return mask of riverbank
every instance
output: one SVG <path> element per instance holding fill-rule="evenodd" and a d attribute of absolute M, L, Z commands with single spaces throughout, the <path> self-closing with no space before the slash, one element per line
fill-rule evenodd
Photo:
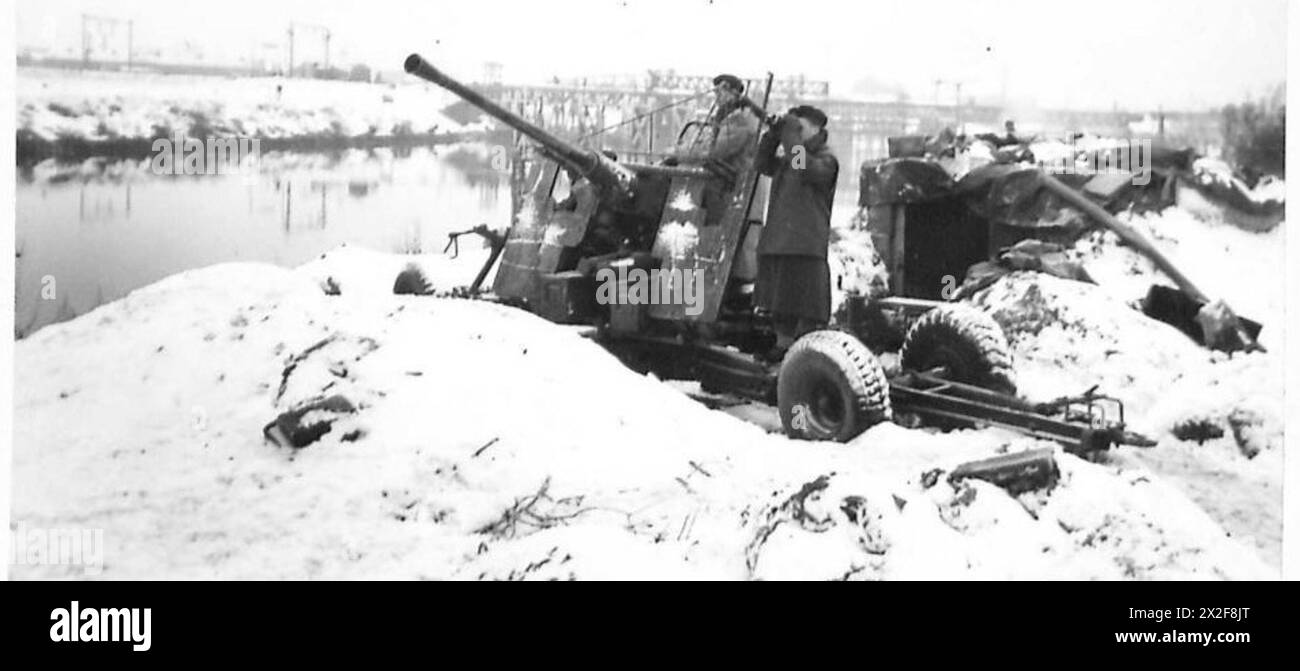
<path fill-rule="evenodd" d="M 16 83 L 16 154 L 20 166 L 51 158 L 75 162 L 89 157 L 140 158 L 151 153 L 155 138 L 171 139 L 176 133 L 193 139 L 243 137 L 259 139 L 263 151 L 320 151 L 451 142 L 483 136 L 484 124 L 458 124 L 440 112 L 452 99 L 435 87 L 418 83 L 384 84 L 271 77 L 230 77 L 19 68 Z"/>

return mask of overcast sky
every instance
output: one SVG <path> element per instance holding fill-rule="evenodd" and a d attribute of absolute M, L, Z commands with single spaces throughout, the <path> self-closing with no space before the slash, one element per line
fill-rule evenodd
<path fill-rule="evenodd" d="M 636 74 L 655 67 L 695 74 L 729 71 L 752 77 L 766 72 L 831 80 L 832 95 L 849 95 L 859 81 L 870 80 L 878 91 L 901 86 L 917 101 L 934 100 L 935 80 L 961 81 L 963 97 L 997 103 L 1004 90 L 1010 99 L 1052 107 L 1193 108 L 1222 104 L 1262 93 L 1285 80 L 1287 0 L 1013 0 L 977 3 L 966 0 L 831 1 L 827 0 L 327 0 L 220 0 L 212 3 L 171 0 L 17 0 L 17 45 L 74 48 L 79 44 L 82 12 L 134 19 L 137 45 L 167 47 L 189 41 L 202 47 L 214 60 L 234 62 L 259 43 L 283 44 L 289 20 L 331 27 L 334 62 L 363 62 L 396 70 L 407 53 L 418 51 L 456 76 L 476 78 L 487 60 L 501 62 L 506 81 L 542 81 L 556 75 Z M 318 44 L 304 36 L 297 47 L 302 60 L 317 59 Z M 944 101 L 952 101 L 954 87 L 948 82 L 939 87 Z"/>

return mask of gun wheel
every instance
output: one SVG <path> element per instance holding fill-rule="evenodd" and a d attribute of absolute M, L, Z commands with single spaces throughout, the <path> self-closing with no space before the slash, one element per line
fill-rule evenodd
<path fill-rule="evenodd" d="M 810 333 L 797 340 L 786 354 L 779 371 L 777 385 L 777 403 L 784 430 L 789 436 L 802 439 L 847 442 L 872 426 L 892 417 L 887 380 L 877 359 L 861 341 L 849 334 L 837 331 L 824 330 Z"/>
<path fill-rule="evenodd" d="M 428 280 L 423 271 L 417 266 L 413 264 L 403 269 L 396 277 L 393 288 L 393 293 L 400 295 L 429 295 L 434 292 L 432 284 Z"/>
<path fill-rule="evenodd" d="M 1017 393 L 1012 360 L 1004 333 L 998 324 L 985 313 L 969 306 L 960 304 L 946 304 L 934 308 L 924 314 L 908 331 L 901 351 L 901 364 L 904 370 L 923 371 L 941 369 L 948 379 L 1012 395 Z"/>

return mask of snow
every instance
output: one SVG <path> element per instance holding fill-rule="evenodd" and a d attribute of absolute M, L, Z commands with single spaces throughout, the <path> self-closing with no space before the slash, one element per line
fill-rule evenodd
<path fill-rule="evenodd" d="M 1281 348 L 1285 323 L 1283 279 L 1285 271 L 1285 222 L 1267 232 L 1259 233 L 1244 230 L 1223 221 L 1221 217 L 1208 213 L 1194 213 L 1180 207 L 1170 207 L 1160 213 L 1124 214 L 1119 218 L 1151 241 L 1205 293 L 1212 299 L 1223 299 L 1240 315 L 1265 324 L 1259 340 L 1268 348 Z M 1132 302 L 1142 299 L 1152 282 L 1175 286 L 1157 270 L 1152 262 L 1131 248 L 1120 246 L 1116 235 L 1108 231 L 1096 231 L 1075 245 L 1090 275 L 1103 287 L 1119 299 Z"/>
<path fill-rule="evenodd" d="M 1264 176 L 1253 189 L 1236 176 L 1232 168 L 1227 162 L 1217 158 L 1202 157 L 1195 160 L 1192 167 L 1194 177 L 1203 184 L 1216 183 L 1236 190 L 1255 203 L 1284 202 L 1286 193 L 1285 182 L 1273 176 Z"/>
<path fill-rule="evenodd" d="M 1034 141 L 1028 145 L 1037 162 L 1047 165 L 1063 165 L 1074 166 L 1081 150 L 1077 144 L 1057 139 L 1045 139 Z"/>
<path fill-rule="evenodd" d="M 1001 323 L 1012 345 L 1021 394 L 1041 401 L 1100 385 L 1100 390 L 1122 399 L 1131 427 L 1160 442 L 1135 456 L 1203 506 L 1236 537 L 1257 546 L 1271 565 L 1280 566 L 1281 547 L 1285 366 L 1281 351 L 1285 338 L 1285 223 L 1267 233 L 1251 233 L 1214 219 L 1202 219 L 1176 207 L 1159 213 L 1121 216 L 1149 239 L 1212 298 L 1223 298 L 1237 313 L 1263 323 L 1260 341 L 1269 351 L 1227 354 L 1204 349 L 1172 327 L 1144 317 L 1137 306 L 1153 282 L 1173 286 L 1148 259 L 1119 243 L 1114 233 L 1098 231 L 1081 240 L 1072 251 L 1098 284 L 1092 285 L 1031 273 L 1014 273 L 974 298 Z M 1224 430 L 1224 436 L 1200 443 L 1178 440 L 1171 432 L 1176 425 L 1205 420 Z"/>
<path fill-rule="evenodd" d="M 1178 489 L 1122 449 L 1095 464 L 1056 451 L 1061 477 L 1054 489 L 1013 496 L 984 482 L 929 482 L 922 474 L 1002 452 L 1047 446 L 994 428 L 940 433 L 883 423 L 846 445 L 792 441 L 695 402 L 672 386 L 634 373 L 572 329 L 490 302 L 391 295 L 392 276 L 409 262 L 419 263 L 441 287 L 473 277 L 474 255 L 403 257 L 344 247 L 295 270 L 259 264 L 225 264 L 181 273 L 16 343 L 13 524 L 103 528 L 105 578 L 377 577 L 475 579 L 565 578 L 1154 579 L 1269 578 L 1278 573 Z M 263 441 L 262 426 L 301 399 L 338 392 L 359 407 L 317 442 L 297 451 Z M 17 578 L 81 577 L 72 566 L 14 566 Z M 342 289 L 336 297 L 320 290 L 327 277 Z"/>
<path fill-rule="evenodd" d="M 239 135 L 263 138 L 282 138 L 325 135 L 347 137 L 427 132 L 435 127 L 441 133 L 466 130 L 440 113 L 451 99 L 431 85 L 407 84 L 400 86 L 352 82 L 272 77 L 219 77 L 106 72 L 82 72 L 36 68 L 20 68 L 16 80 L 17 126 L 50 141 L 66 136 L 95 140 L 156 137 L 156 127 L 165 128 L 168 139 L 176 132 L 201 136 L 209 132 L 195 127 L 204 123 L 215 135 Z"/>
<path fill-rule="evenodd" d="M 874 297 L 888 294 L 887 271 L 883 261 L 875 251 L 869 234 L 865 227 L 865 208 L 860 208 L 856 216 L 848 225 L 833 228 L 828 263 L 832 280 L 832 314 L 838 312 L 850 295 Z"/>
<path fill-rule="evenodd" d="M 942 157 L 938 159 L 939 165 L 955 180 L 959 180 L 972 170 L 994 162 L 995 158 L 992 145 L 986 141 L 974 140 L 963 150 L 959 150 L 951 157 Z"/>
<path fill-rule="evenodd" d="M 1130 427 L 1160 442 L 1134 456 L 1195 500 L 1236 537 L 1257 547 L 1272 566 L 1281 566 L 1281 553 L 1285 367 L 1281 351 L 1285 338 L 1285 222 L 1261 234 L 1225 223 L 1219 210 L 1199 212 L 1173 206 L 1160 213 L 1120 214 L 1120 218 L 1150 240 L 1213 299 L 1223 299 L 1236 313 L 1264 324 L 1259 340 L 1269 352 L 1226 354 L 1205 350 L 1172 327 L 1141 315 L 1140 303 L 1152 284 L 1175 285 L 1145 257 L 1121 243 L 1113 232 L 1096 229 L 1067 251 L 1097 282 L 1096 286 L 1032 273 L 1015 273 L 978 294 L 974 300 L 1004 326 L 1014 353 L 1020 393 L 1038 402 L 1083 392 L 1093 386 L 1124 401 Z M 864 231 L 836 229 L 839 239 L 832 246 L 832 274 L 848 290 L 865 295 L 880 295 L 888 277 Z M 1222 429 L 1224 436 L 1199 443 L 1178 440 L 1172 433 L 1175 426 L 1203 421 Z M 850 226 L 864 227 L 861 211 Z M 838 307 L 844 292 L 836 290 L 833 300 Z"/>

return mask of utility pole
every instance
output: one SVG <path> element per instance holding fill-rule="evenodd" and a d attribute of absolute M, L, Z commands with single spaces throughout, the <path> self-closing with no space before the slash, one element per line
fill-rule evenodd
<path fill-rule="evenodd" d="M 127 32 L 126 59 L 126 68 L 129 72 L 133 67 L 133 20 L 126 20 L 114 17 L 93 15 L 82 13 L 81 18 L 82 48 L 82 69 L 88 69 L 90 62 L 90 56 L 93 40 L 91 33 L 92 28 L 100 28 L 107 27 L 115 29 L 122 24 L 126 24 Z"/>
<path fill-rule="evenodd" d="M 956 123 L 960 131 L 962 125 L 963 109 L 961 94 L 962 82 L 958 81 L 954 83 L 955 91 Z"/>
<path fill-rule="evenodd" d="M 323 64 L 326 71 L 330 69 L 330 44 L 332 36 L 330 29 L 322 25 L 291 21 L 288 28 L 289 68 L 289 76 L 293 77 L 294 65 L 295 33 L 297 29 L 303 28 L 317 31 L 323 38 Z"/>
<path fill-rule="evenodd" d="M 82 70 L 87 69 L 89 61 L 89 47 L 88 36 L 87 15 L 83 13 L 81 16 L 81 28 L 82 50 Z"/>

